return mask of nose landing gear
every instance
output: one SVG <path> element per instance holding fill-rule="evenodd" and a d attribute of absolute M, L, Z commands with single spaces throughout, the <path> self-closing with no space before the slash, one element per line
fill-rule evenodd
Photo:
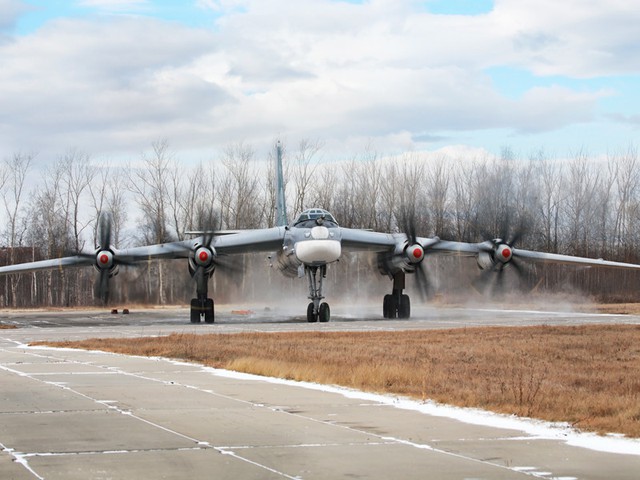
<path fill-rule="evenodd" d="M 326 273 L 327 267 L 324 265 L 319 267 L 307 266 L 305 268 L 307 275 L 309 287 L 309 294 L 308 298 L 312 301 L 308 304 L 307 313 L 307 321 L 313 323 L 318 321 L 323 322 L 329 322 L 330 318 L 330 308 L 327 302 L 321 302 L 324 298 L 322 291 L 323 287 L 323 279 L 326 278 Z"/>

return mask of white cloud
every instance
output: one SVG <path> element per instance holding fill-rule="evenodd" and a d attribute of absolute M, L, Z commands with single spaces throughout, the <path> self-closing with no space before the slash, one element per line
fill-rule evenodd
<path fill-rule="evenodd" d="M 541 75 L 565 75 L 575 77 L 589 77 L 607 75 L 640 73 L 640 59 L 637 54 L 640 36 L 637 26 L 640 21 L 640 10 L 636 1 L 616 0 L 609 2 L 600 2 L 596 0 L 570 0 L 559 2 L 552 0 L 543 0 L 533 3 L 514 0 L 496 0 L 496 8 L 492 14 L 499 29 L 506 34 L 513 50 L 511 61 Z"/>
<path fill-rule="evenodd" d="M 0 34 L 1 36 L 3 31 L 10 31 L 14 26 L 20 15 L 29 10 L 30 7 L 18 0 L 0 0 Z"/>
<path fill-rule="evenodd" d="M 498 91 L 484 70 L 492 66 L 514 66 L 542 75 L 581 77 L 639 71 L 637 22 L 640 14 L 627 2 L 544 1 L 498 0 L 492 13 L 468 17 L 433 15 L 417 9 L 412 1 L 373 0 L 360 4 L 322 0 L 199 0 L 196 5 L 221 13 L 210 31 L 145 17 L 100 16 L 52 21 L 31 34 L 0 45 L 0 142 L 9 149 L 65 149 L 73 145 L 92 152 L 126 151 L 135 154 L 159 137 L 167 137 L 176 149 L 217 148 L 232 141 L 269 142 L 277 135 L 319 138 L 332 145 L 347 144 L 357 138 L 379 138 L 390 143 L 389 149 L 410 147 L 414 139 L 435 139 L 442 133 L 498 129 L 534 133 L 592 120 L 598 100 L 609 92 L 555 86 L 534 88 L 515 100 Z M 137 7 L 152 8 L 146 1 L 84 0 L 83 4 L 110 10 Z M 14 22 L 16 13 L 0 18 L 0 24 Z"/>

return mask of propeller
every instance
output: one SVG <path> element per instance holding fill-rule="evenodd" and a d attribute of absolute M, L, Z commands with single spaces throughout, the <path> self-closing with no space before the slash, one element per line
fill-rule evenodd
<path fill-rule="evenodd" d="M 99 275 L 94 287 L 94 291 L 95 297 L 99 299 L 103 305 L 107 304 L 109 300 L 110 288 L 109 281 L 111 277 L 117 274 L 117 268 L 118 264 L 126 263 L 120 260 L 116 264 L 116 258 L 111 246 L 112 238 L 112 217 L 110 213 L 106 212 L 102 212 L 98 220 L 97 238 L 98 244 L 94 253 L 83 253 L 81 256 L 94 259 L 94 264 L 99 273 Z"/>
<path fill-rule="evenodd" d="M 216 253 L 213 246 L 214 232 L 211 228 L 204 231 L 202 238 L 202 242 L 194 245 L 193 256 L 189 257 L 190 270 L 192 275 L 192 278 L 198 282 L 205 280 L 208 278 L 205 274 L 211 273 L 216 267 Z"/>
<path fill-rule="evenodd" d="M 216 235 L 216 230 L 214 227 L 214 220 L 212 216 L 206 220 L 207 225 L 205 229 L 199 232 L 202 240 L 193 243 L 189 250 L 188 254 L 190 271 L 192 278 L 197 282 L 206 282 L 210 274 L 216 269 L 234 273 L 239 270 L 235 263 L 231 263 L 230 261 L 226 261 L 217 254 L 214 246 L 214 242 Z"/>
<path fill-rule="evenodd" d="M 505 219 L 501 228 L 500 237 L 485 241 L 481 245 L 482 250 L 478 257 L 478 264 L 483 270 L 480 279 L 481 290 L 486 291 L 490 282 L 490 278 L 494 278 L 493 292 L 502 292 L 504 289 L 504 274 L 506 267 L 511 266 L 521 280 L 525 273 L 521 265 L 514 255 L 514 247 L 526 233 L 526 228 L 522 222 L 509 238 L 507 236 L 510 229 L 508 219 Z M 497 274 L 492 277 L 493 272 Z M 484 257 L 480 257 L 484 252 Z"/>
<path fill-rule="evenodd" d="M 430 297 L 433 292 L 432 282 L 430 281 L 429 276 L 423 262 L 425 254 L 425 249 L 439 242 L 439 238 L 435 237 L 432 241 L 425 245 L 418 243 L 417 229 L 414 211 L 409 214 L 404 212 L 402 218 L 402 228 L 407 238 L 407 245 L 404 252 L 405 257 L 409 264 L 413 266 L 415 273 L 416 283 L 420 296 L 423 301 Z"/>

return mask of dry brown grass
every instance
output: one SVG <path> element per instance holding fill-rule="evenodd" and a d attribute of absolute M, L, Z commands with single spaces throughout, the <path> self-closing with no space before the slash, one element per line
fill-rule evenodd
<path fill-rule="evenodd" d="M 567 421 L 579 428 L 599 432 L 616 432 L 640 438 L 640 326 L 617 326 L 544 327 L 498 327 L 429 331 L 369 332 L 352 333 L 318 332 L 226 335 L 222 334 L 196 335 L 176 334 L 161 338 L 105 339 L 58 343 L 58 346 L 105 350 L 122 353 L 185 359 L 216 367 L 270 376 L 340 385 L 371 391 L 397 394 L 462 406 L 478 407 L 504 413 L 528 416 L 554 421 Z"/>
<path fill-rule="evenodd" d="M 2 324 L 0 323 L 0 330 L 5 329 L 13 329 L 18 328 L 14 325 L 12 325 Z"/>
<path fill-rule="evenodd" d="M 616 314 L 621 314 L 640 315 L 640 303 L 613 303 L 611 304 L 597 304 L 595 308 L 599 313 Z"/>

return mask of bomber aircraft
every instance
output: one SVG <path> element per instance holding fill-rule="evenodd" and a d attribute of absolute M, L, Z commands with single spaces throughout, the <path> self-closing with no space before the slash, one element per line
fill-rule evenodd
<path fill-rule="evenodd" d="M 383 318 L 409 318 L 411 313 L 410 298 L 405 292 L 405 274 L 414 274 L 422 292 L 426 287 L 426 275 L 423 264 L 425 256 L 437 254 L 455 254 L 475 257 L 479 267 L 488 274 L 502 275 L 509 265 L 520 273 L 518 260 L 640 270 L 640 265 L 596 259 L 518 249 L 514 247 L 521 234 L 517 232 L 511 239 L 497 238 L 477 243 L 458 242 L 417 236 L 415 222 L 410 219 L 402 219 L 404 233 L 387 233 L 341 227 L 331 213 L 321 208 L 308 209 L 299 214 L 292 223 L 287 221 L 282 164 L 282 148 L 278 141 L 276 163 L 276 226 L 271 228 L 223 232 L 208 231 L 194 232 L 198 236 L 189 240 L 119 249 L 111 245 L 111 217 L 106 212 L 99 217 L 98 244 L 94 250 L 67 257 L 11 265 L 0 267 L 0 275 L 79 266 L 94 266 L 98 271 L 98 294 L 105 304 L 108 299 L 110 278 L 118 272 L 119 265 L 130 265 L 154 259 L 186 259 L 189 270 L 196 283 L 196 297 L 191 300 L 189 320 L 193 323 L 214 323 L 214 302 L 208 293 L 209 280 L 223 257 L 252 252 L 272 252 L 276 267 L 287 277 L 307 277 L 310 303 L 307 308 L 307 321 L 312 322 L 328 322 L 330 318 L 330 306 L 324 301 L 323 286 L 328 266 L 339 260 L 344 251 L 357 252 L 368 251 L 377 255 L 379 272 L 392 280 L 391 292 L 383 297 Z"/>

